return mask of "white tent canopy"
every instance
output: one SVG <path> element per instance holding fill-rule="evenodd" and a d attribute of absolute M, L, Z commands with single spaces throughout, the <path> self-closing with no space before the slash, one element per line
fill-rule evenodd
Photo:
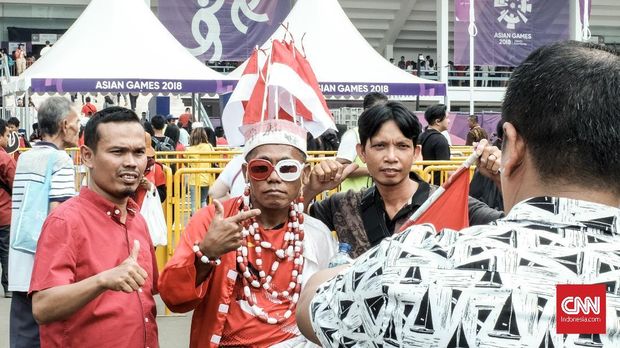
<path fill-rule="evenodd" d="M 7 87 L 3 89 L 6 93 L 27 91 L 31 87 L 33 92 L 129 92 L 176 93 L 199 92 L 207 93 L 222 92 L 228 88 L 231 79 L 207 67 L 188 52 L 161 23 L 148 7 L 143 0 L 92 0 L 81 15 L 55 45 L 43 56 Z"/>
<path fill-rule="evenodd" d="M 370 92 L 378 92 L 394 96 L 413 96 L 417 95 L 428 96 L 438 95 L 442 96 L 446 94 L 446 87 L 444 83 L 423 79 L 404 71 L 393 65 L 377 52 L 356 29 L 340 6 L 337 0 L 298 0 L 288 16 L 284 21 L 293 37 L 297 48 L 305 52 L 325 95 L 362 96 Z M 281 26 L 261 48 L 269 48 L 271 40 L 282 40 L 285 36 L 286 30 Z M 228 75 L 239 78 L 245 68 L 244 64 Z"/>

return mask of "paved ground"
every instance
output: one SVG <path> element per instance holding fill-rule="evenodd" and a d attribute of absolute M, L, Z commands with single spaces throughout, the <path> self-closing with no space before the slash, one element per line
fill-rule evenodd
<path fill-rule="evenodd" d="M 158 316 L 157 320 L 159 329 L 159 340 L 161 348 L 167 348 L 188 347 L 189 343 L 189 333 L 191 318 L 191 313 L 180 315 L 173 314 L 171 315 L 164 315 L 164 306 L 158 296 L 157 298 Z M 10 299 L 5 299 L 2 294 L 0 298 L 0 348 L 8 348 Z"/>

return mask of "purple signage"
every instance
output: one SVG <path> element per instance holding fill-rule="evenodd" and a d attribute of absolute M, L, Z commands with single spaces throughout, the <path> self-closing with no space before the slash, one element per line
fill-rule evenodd
<path fill-rule="evenodd" d="M 197 80 L 165 80 L 143 79 L 48 79 L 34 78 L 30 81 L 33 92 L 57 92 L 61 93 L 66 92 L 129 92 L 152 93 L 223 93 L 232 91 L 237 81 L 217 81 L 211 80 L 207 81 Z"/>
<path fill-rule="evenodd" d="M 337 96 L 364 96 L 369 93 L 374 92 L 379 92 L 387 95 L 414 96 L 418 95 L 423 96 L 446 96 L 446 85 L 441 83 L 365 83 L 361 82 L 357 83 L 345 82 L 319 82 L 319 88 L 324 95 Z"/>
<path fill-rule="evenodd" d="M 158 17 L 164 25 L 194 56 L 203 61 L 243 61 L 249 57 L 254 47 L 262 45 L 276 30 L 291 10 L 290 0 L 217 0 L 213 1 L 189 0 L 159 0 Z"/>
<path fill-rule="evenodd" d="M 475 23 L 478 30 L 474 46 L 474 63 L 478 65 L 515 66 L 519 64 L 535 49 L 549 43 L 569 39 L 569 0 L 484 0 L 474 2 Z M 455 0 L 454 61 L 455 65 L 469 65 L 469 0 Z"/>

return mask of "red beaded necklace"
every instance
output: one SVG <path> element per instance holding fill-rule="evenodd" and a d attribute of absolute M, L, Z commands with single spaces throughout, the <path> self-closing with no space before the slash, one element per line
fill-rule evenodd
<path fill-rule="evenodd" d="M 242 223 L 242 232 L 243 238 L 241 244 L 236 253 L 236 261 L 243 276 L 242 280 L 243 286 L 243 297 L 251 307 L 254 314 L 259 320 L 269 324 L 279 324 L 285 321 L 292 315 L 298 301 L 301 290 L 302 273 L 304 260 L 303 255 L 303 248 L 304 230 L 303 199 L 301 196 L 296 202 L 290 202 L 288 226 L 284 236 L 284 243 L 281 249 L 276 249 L 272 244 L 261 239 L 261 233 L 265 231 L 254 218 L 246 220 Z M 285 312 L 277 317 L 272 316 L 256 304 L 251 295 L 250 286 L 257 289 L 262 288 L 273 297 L 282 300 L 290 299 L 290 304 Z M 294 262 L 289 284 L 286 290 L 279 292 L 272 287 L 272 280 L 276 275 L 279 265 L 287 259 Z M 273 251 L 276 257 L 269 270 L 269 275 L 264 270 L 262 256 L 263 249 Z M 255 265 L 258 272 L 258 277 L 249 271 L 248 253 L 249 241 L 251 241 L 256 255 Z M 251 205 L 249 197 L 249 186 L 243 193 L 243 200 L 239 199 L 238 204 L 244 203 L 239 211 L 247 211 L 251 209 Z"/>

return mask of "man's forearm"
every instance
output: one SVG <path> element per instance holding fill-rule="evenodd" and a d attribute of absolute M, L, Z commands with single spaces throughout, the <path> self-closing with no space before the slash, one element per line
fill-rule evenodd
<path fill-rule="evenodd" d="M 82 308 L 106 290 L 100 282 L 97 275 L 95 275 L 76 283 L 54 287 L 40 291 L 34 293 L 32 298 L 33 302 L 33 315 L 36 321 L 40 324 L 46 324 L 66 319 Z"/>

